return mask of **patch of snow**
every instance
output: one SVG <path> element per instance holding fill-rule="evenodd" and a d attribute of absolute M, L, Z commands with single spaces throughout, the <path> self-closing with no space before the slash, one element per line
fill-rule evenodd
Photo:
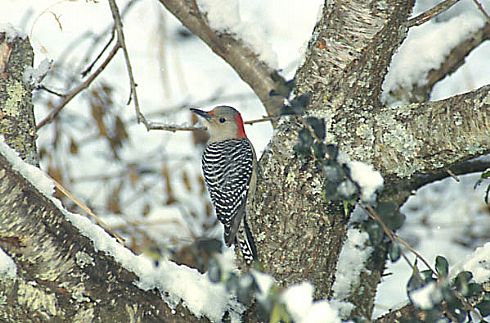
<path fill-rule="evenodd" d="M 433 308 L 434 304 L 439 303 L 442 299 L 442 295 L 435 282 L 431 282 L 425 286 L 414 291 L 410 293 L 410 297 L 415 306 L 421 309 L 425 310 Z"/>
<path fill-rule="evenodd" d="M 25 162 L 19 157 L 17 153 L 6 144 L 2 135 L 0 135 L 0 152 L 10 163 L 15 171 L 17 171 L 35 186 L 42 193 L 47 196 L 51 196 L 54 192 L 55 185 L 49 177 L 48 177 L 36 167 Z"/>
<path fill-rule="evenodd" d="M 3 276 L 4 276 L 10 279 L 15 278 L 17 273 L 17 268 L 14 262 L 10 256 L 8 255 L 0 248 L 0 280 L 1 280 Z"/>
<path fill-rule="evenodd" d="M 44 59 L 38 66 L 37 68 L 28 67 L 24 70 L 23 77 L 23 82 L 30 85 L 35 87 L 39 85 L 47 74 L 51 69 L 53 64 L 53 61 L 48 59 Z"/>
<path fill-rule="evenodd" d="M 11 41 L 16 38 L 20 38 L 24 39 L 28 36 L 26 34 L 20 31 L 13 26 L 9 23 L 3 24 L 5 23 L 0 23 L 0 32 L 2 33 L 6 33 L 6 37 L 8 41 Z"/>
<path fill-rule="evenodd" d="M 292 286 L 282 293 L 282 299 L 285 304 L 290 315 L 295 322 L 306 323 L 331 323 L 340 322 L 336 310 L 325 300 L 313 302 L 313 294 L 314 288 L 309 282 L 303 282 L 303 283 Z"/>
<path fill-rule="evenodd" d="M 403 88 L 407 90 L 411 90 L 415 84 L 419 86 L 426 84 L 427 80 L 426 78 L 430 70 L 438 68 L 443 62 L 452 49 L 459 44 L 484 25 L 485 19 L 479 15 L 471 12 L 465 12 L 447 21 L 437 22 L 430 21 L 420 26 L 411 28 L 407 38 L 393 57 L 390 67 L 383 86 L 383 93 L 382 100 L 387 103 L 390 99 L 389 92 L 398 88 Z"/>
<path fill-rule="evenodd" d="M 375 200 L 376 196 L 376 191 L 382 190 L 383 184 L 383 179 L 380 173 L 374 169 L 372 165 L 357 161 L 352 161 L 348 163 L 348 165 L 351 171 L 351 176 L 354 181 L 360 186 L 361 192 L 361 200 L 365 202 L 371 202 Z"/>
<path fill-rule="evenodd" d="M 272 49 L 271 45 L 268 41 L 264 31 L 258 28 L 256 24 L 251 24 L 250 22 L 242 20 L 239 10 L 239 3 L 235 0 L 197 0 L 198 8 L 207 14 L 207 18 L 211 27 L 220 32 L 234 34 L 247 45 L 251 47 L 261 60 L 273 68 L 277 68 L 278 65 L 276 53 Z"/>
<path fill-rule="evenodd" d="M 365 264 L 374 249 L 366 244 L 369 240 L 369 233 L 356 228 L 349 228 L 347 234 L 347 238 L 341 251 L 337 265 L 336 278 L 333 286 L 334 298 L 338 300 L 346 300 L 354 288 L 355 289 L 359 284 L 360 274 L 365 268 Z"/>
<path fill-rule="evenodd" d="M 257 300 L 260 302 L 265 300 L 266 299 L 271 287 L 272 287 L 275 282 L 274 278 L 270 275 L 255 270 L 251 270 L 252 275 L 254 276 L 255 280 L 258 285 L 260 292 L 257 296 Z"/>
<path fill-rule="evenodd" d="M 451 275 L 455 276 L 457 274 L 462 270 L 469 271 L 473 274 L 473 278 L 476 283 L 482 283 L 490 281 L 490 242 L 489 242 L 478 248 L 463 261 L 463 263 L 456 266 L 451 270 Z"/>
<path fill-rule="evenodd" d="M 223 285 L 211 283 L 206 276 L 191 268 L 168 261 L 162 260 L 158 267 L 154 267 L 151 260 L 142 255 L 137 256 L 118 242 L 100 227 L 92 223 L 88 218 L 66 211 L 60 201 L 52 196 L 53 188 L 51 179 L 39 169 L 22 161 L 13 150 L 4 143 L 2 138 L 0 142 L 0 152 L 12 165 L 13 169 L 17 171 L 35 187 L 54 203 L 72 224 L 79 229 L 81 233 L 92 241 L 96 250 L 104 252 L 112 257 L 126 269 L 135 273 L 140 279 L 134 284 L 146 291 L 156 288 L 161 292 L 162 297 L 169 306 L 175 306 L 181 302 L 197 317 L 205 316 L 214 321 L 219 321 L 227 310 L 233 319 L 238 319 L 245 308 L 233 297 L 228 293 Z"/>

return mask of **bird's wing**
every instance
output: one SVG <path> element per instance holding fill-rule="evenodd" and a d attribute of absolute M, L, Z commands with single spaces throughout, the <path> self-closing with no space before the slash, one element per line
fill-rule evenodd
<path fill-rule="evenodd" d="M 217 143 L 214 146 L 220 145 L 220 147 L 208 147 L 213 144 L 208 145 L 206 161 L 203 157 L 203 170 L 207 178 L 207 186 L 218 218 L 225 228 L 224 236 L 226 244 L 229 246 L 233 243 L 240 223 L 245 215 L 248 190 L 253 171 L 253 149 L 249 141 L 245 140 L 231 140 L 223 142 Z M 211 148 L 216 151 L 220 151 L 219 155 L 210 153 Z"/>

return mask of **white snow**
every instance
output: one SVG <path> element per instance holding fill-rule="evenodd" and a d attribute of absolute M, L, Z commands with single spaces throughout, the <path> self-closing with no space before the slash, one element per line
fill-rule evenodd
<path fill-rule="evenodd" d="M 273 50 L 271 45 L 268 41 L 264 31 L 255 24 L 242 20 L 239 10 L 239 3 L 235 0 L 196 0 L 200 9 L 207 14 L 207 18 L 211 27 L 216 30 L 225 33 L 230 33 L 235 35 L 247 45 L 251 47 L 261 60 L 273 68 L 278 68 L 277 55 Z"/>
<path fill-rule="evenodd" d="M 367 245 L 369 238 L 368 233 L 356 228 L 349 228 L 347 234 L 347 238 L 342 249 L 337 265 L 336 278 L 333 286 L 334 298 L 338 300 L 346 300 L 354 289 L 359 286 L 360 281 L 359 281 L 361 272 L 365 269 L 364 265 L 373 251 L 372 247 Z"/>
<path fill-rule="evenodd" d="M 40 192 L 47 196 L 51 196 L 54 192 L 54 183 L 42 172 L 36 167 L 22 161 L 16 152 L 12 149 L 5 143 L 3 135 L 0 135 L 0 152 L 11 164 L 13 169 L 17 171 L 33 184 Z"/>
<path fill-rule="evenodd" d="M 432 308 L 434 304 L 439 303 L 442 299 L 442 295 L 435 282 L 431 282 L 425 286 L 414 291 L 410 293 L 411 299 L 415 306 L 422 309 L 426 310 Z"/>
<path fill-rule="evenodd" d="M 331 323 L 340 322 L 336 310 L 326 301 L 321 301 L 313 302 L 313 297 L 314 287 L 308 282 L 303 282 L 303 283 L 292 286 L 282 293 L 282 299 L 285 304 L 290 315 L 295 322 L 308 323 Z"/>
<path fill-rule="evenodd" d="M 44 59 L 38 66 L 37 68 L 27 67 L 24 71 L 23 75 L 23 79 L 24 83 L 28 84 L 35 87 L 39 85 L 50 70 L 52 68 L 53 62 L 53 61 L 48 59 Z"/>
<path fill-rule="evenodd" d="M 373 202 L 376 197 L 376 191 L 382 190 L 383 184 L 383 179 L 380 173 L 374 169 L 372 165 L 357 161 L 350 161 L 348 165 L 351 171 L 351 176 L 354 181 L 360 186 L 361 190 L 361 200 L 365 202 Z"/>
<path fill-rule="evenodd" d="M 8 41 L 12 41 L 13 39 L 18 37 L 19 38 L 25 39 L 27 36 L 27 35 L 13 26 L 9 23 L 0 23 L 0 32 L 5 33 L 6 33 L 6 37 Z"/>
<path fill-rule="evenodd" d="M 451 271 L 451 276 L 456 276 L 461 270 L 469 271 L 473 274 L 473 278 L 476 283 L 482 283 L 490 281 L 490 241 L 483 245 L 483 246 L 478 248 L 470 255 L 460 264 L 454 267 Z"/>
<path fill-rule="evenodd" d="M 6 277 L 10 279 L 15 278 L 17 273 L 17 268 L 14 262 L 10 256 L 8 256 L 0 247 L 0 280 L 4 277 Z"/>
<path fill-rule="evenodd" d="M 251 270 L 252 275 L 254 276 L 255 280 L 258 285 L 259 289 L 259 292 L 257 296 L 257 300 L 260 302 L 265 300 L 267 297 L 271 287 L 272 287 L 275 282 L 274 278 L 271 275 L 254 270 Z"/>
<path fill-rule="evenodd" d="M 426 78 L 430 70 L 438 68 L 453 48 L 467 38 L 474 32 L 484 25 L 485 20 L 481 15 L 471 12 L 465 12 L 447 21 L 439 22 L 430 21 L 420 26 L 411 28 L 407 38 L 393 57 L 390 67 L 383 86 L 383 94 L 382 99 L 386 102 L 390 102 L 389 92 L 397 88 L 412 89 L 414 85 L 423 85 L 427 82 Z"/>
<path fill-rule="evenodd" d="M 163 299 L 171 306 L 175 306 L 181 301 L 197 317 L 205 316 L 214 321 L 219 321 L 227 310 L 231 317 L 237 319 L 244 309 L 225 289 L 224 285 L 211 283 L 204 274 L 200 274 L 197 270 L 185 266 L 181 266 L 169 261 L 161 260 L 159 267 L 154 267 L 151 261 L 144 256 L 137 256 L 120 244 L 100 227 L 92 223 L 88 218 L 70 212 L 64 209 L 60 201 L 51 195 L 53 186 L 50 178 L 39 169 L 22 161 L 13 150 L 4 143 L 2 138 L 0 142 L 0 153 L 11 163 L 12 167 L 55 204 L 71 223 L 80 230 L 81 234 L 93 241 L 95 249 L 106 253 L 111 256 L 125 268 L 135 273 L 140 278 L 135 284 L 145 290 L 156 288 L 160 291 Z"/>

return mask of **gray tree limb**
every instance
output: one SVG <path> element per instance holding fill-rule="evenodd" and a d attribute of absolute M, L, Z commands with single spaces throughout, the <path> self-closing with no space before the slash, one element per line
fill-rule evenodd
<path fill-rule="evenodd" d="M 19 155 L 32 165 L 38 165 L 38 160 L 35 141 L 36 135 L 33 108 L 31 97 L 31 88 L 23 80 L 24 71 L 26 67 L 32 67 L 33 63 L 33 54 L 28 40 L 17 37 L 13 39 L 9 39 L 8 34 L 0 32 L 0 134 L 3 135 L 7 143 L 17 151 Z"/>
<path fill-rule="evenodd" d="M 204 15 L 197 6 L 195 0 L 160 0 L 160 3 L 164 6 L 186 27 L 203 41 L 219 56 L 224 59 L 253 90 L 262 102 L 268 114 L 274 116 L 279 114 L 283 98 L 276 96 L 270 96 L 271 90 L 282 90 L 285 82 L 283 78 L 273 69 L 263 62 L 259 60 L 256 53 L 241 40 L 237 39 L 233 35 L 220 33 L 211 29 Z"/>

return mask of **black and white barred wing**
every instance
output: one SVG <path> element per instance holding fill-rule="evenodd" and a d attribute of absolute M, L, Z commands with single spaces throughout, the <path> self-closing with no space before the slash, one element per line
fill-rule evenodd
<path fill-rule="evenodd" d="M 219 221 L 224 225 L 224 236 L 226 244 L 229 246 L 233 243 L 241 221 L 245 215 L 248 189 L 253 170 L 253 149 L 249 141 L 244 139 L 232 139 L 226 141 L 211 143 L 207 145 L 203 155 L 202 165 L 207 187 Z"/>

